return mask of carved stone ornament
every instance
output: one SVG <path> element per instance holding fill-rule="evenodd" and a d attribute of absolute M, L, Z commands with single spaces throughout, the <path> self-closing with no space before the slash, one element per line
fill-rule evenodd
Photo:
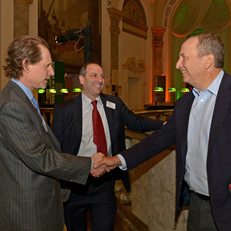
<path fill-rule="evenodd" d="M 144 72 L 145 70 L 145 64 L 144 60 L 140 59 L 135 60 L 137 59 L 134 57 L 128 57 L 125 63 L 122 65 L 123 69 L 125 69 L 135 72 Z"/>

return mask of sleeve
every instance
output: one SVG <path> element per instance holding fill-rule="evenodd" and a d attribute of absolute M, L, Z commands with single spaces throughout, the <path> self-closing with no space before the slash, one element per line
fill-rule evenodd
<path fill-rule="evenodd" d="M 175 115 L 173 112 L 173 114 L 169 119 L 167 123 L 160 129 L 154 133 L 148 136 L 140 142 L 136 144 L 130 148 L 126 150 L 121 152 L 121 154 L 125 160 L 128 169 L 134 168 L 134 167 L 147 160 L 158 154 L 162 151 L 166 149 L 176 143 L 176 132 L 175 119 Z"/>
<path fill-rule="evenodd" d="M 156 130 L 161 128 L 164 122 L 164 121 L 148 118 L 136 115 L 136 114 L 127 108 L 127 107 L 119 97 L 119 108 L 123 117 L 124 123 L 127 127 L 129 129 L 133 131 L 142 132 L 146 132 Z"/>
<path fill-rule="evenodd" d="M 28 106 L 28 105 L 17 102 L 9 102 L 2 106 L 0 113 L 1 142 L 7 152 L 12 155 L 7 158 L 12 158 L 16 164 L 21 166 L 26 167 L 35 172 L 55 178 L 76 182 L 83 184 L 86 182 L 91 168 L 91 158 L 85 157 L 79 157 L 64 153 L 58 152 L 53 144 L 52 137 L 54 135 L 46 133 L 41 124 L 40 118 L 35 116 Z"/>

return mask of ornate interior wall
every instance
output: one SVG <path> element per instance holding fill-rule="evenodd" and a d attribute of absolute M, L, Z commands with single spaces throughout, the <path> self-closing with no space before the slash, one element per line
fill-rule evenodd
<path fill-rule="evenodd" d="M 38 15 L 37 11 L 38 7 L 38 0 L 10 0 L 4 1 L 6 0 L 0 0 L 0 37 L 1 35 L 0 46 L 1 53 L 0 56 L 0 66 L 4 65 L 6 55 L 6 51 L 9 44 L 13 39 L 14 37 L 25 34 L 36 35 L 38 26 L 37 24 L 38 20 Z M 2 67 L 1 69 L 0 88 L 4 87 L 8 80 L 5 76 Z"/>
<path fill-rule="evenodd" d="M 175 65 L 177 61 L 180 47 L 185 38 L 192 33 L 197 33 L 203 31 L 220 33 L 219 34 L 221 37 L 225 44 L 226 49 L 225 60 L 225 70 L 230 71 L 230 42 L 229 44 L 231 29 L 230 31 L 231 19 L 230 15 L 231 1 L 229 0 L 223 0 L 219 1 L 213 0 L 209 0 L 203 1 L 203 4 L 198 4 L 198 1 L 169 0 L 166 3 L 163 13 L 163 26 L 166 30 L 164 37 L 164 52 L 163 59 L 165 63 L 163 70 L 167 78 L 167 88 L 174 87 L 177 89 L 177 98 L 181 96 L 181 92 L 180 91 L 182 87 L 185 87 L 185 85 L 182 81 L 181 73 L 177 70 L 176 71 Z"/>

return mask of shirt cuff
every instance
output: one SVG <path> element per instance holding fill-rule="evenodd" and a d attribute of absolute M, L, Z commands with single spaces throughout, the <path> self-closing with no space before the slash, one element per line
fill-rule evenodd
<path fill-rule="evenodd" d="M 120 160 L 121 161 L 121 165 L 118 167 L 122 170 L 127 170 L 127 166 L 126 162 L 124 158 L 121 154 L 117 154 L 117 156 Z"/>

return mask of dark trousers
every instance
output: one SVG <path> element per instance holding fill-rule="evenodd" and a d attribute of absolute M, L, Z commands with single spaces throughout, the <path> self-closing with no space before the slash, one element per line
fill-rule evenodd
<path fill-rule="evenodd" d="M 64 205 L 64 209 L 65 223 L 68 231 L 84 231 L 88 230 L 95 231 L 113 231 L 114 227 L 116 212 L 116 201 L 114 191 L 114 180 L 109 181 L 105 181 L 99 178 L 94 179 L 90 179 L 85 186 L 78 185 L 72 192 L 69 200 Z M 89 214 L 88 219 L 86 219 L 86 214 Z M 90 223 L 91 228 L 87 229 Z"/>
<path fill-rule="evenodd" d="M 209 198 L 204 197 L 197 194 L 193 192 L 191 192 L 191 198 L 189 208 L 189 213 L 187 225 L 187 231 L 216 231 L 218 230 L 215 224 L 211 208 L 211 206 Z"/>

